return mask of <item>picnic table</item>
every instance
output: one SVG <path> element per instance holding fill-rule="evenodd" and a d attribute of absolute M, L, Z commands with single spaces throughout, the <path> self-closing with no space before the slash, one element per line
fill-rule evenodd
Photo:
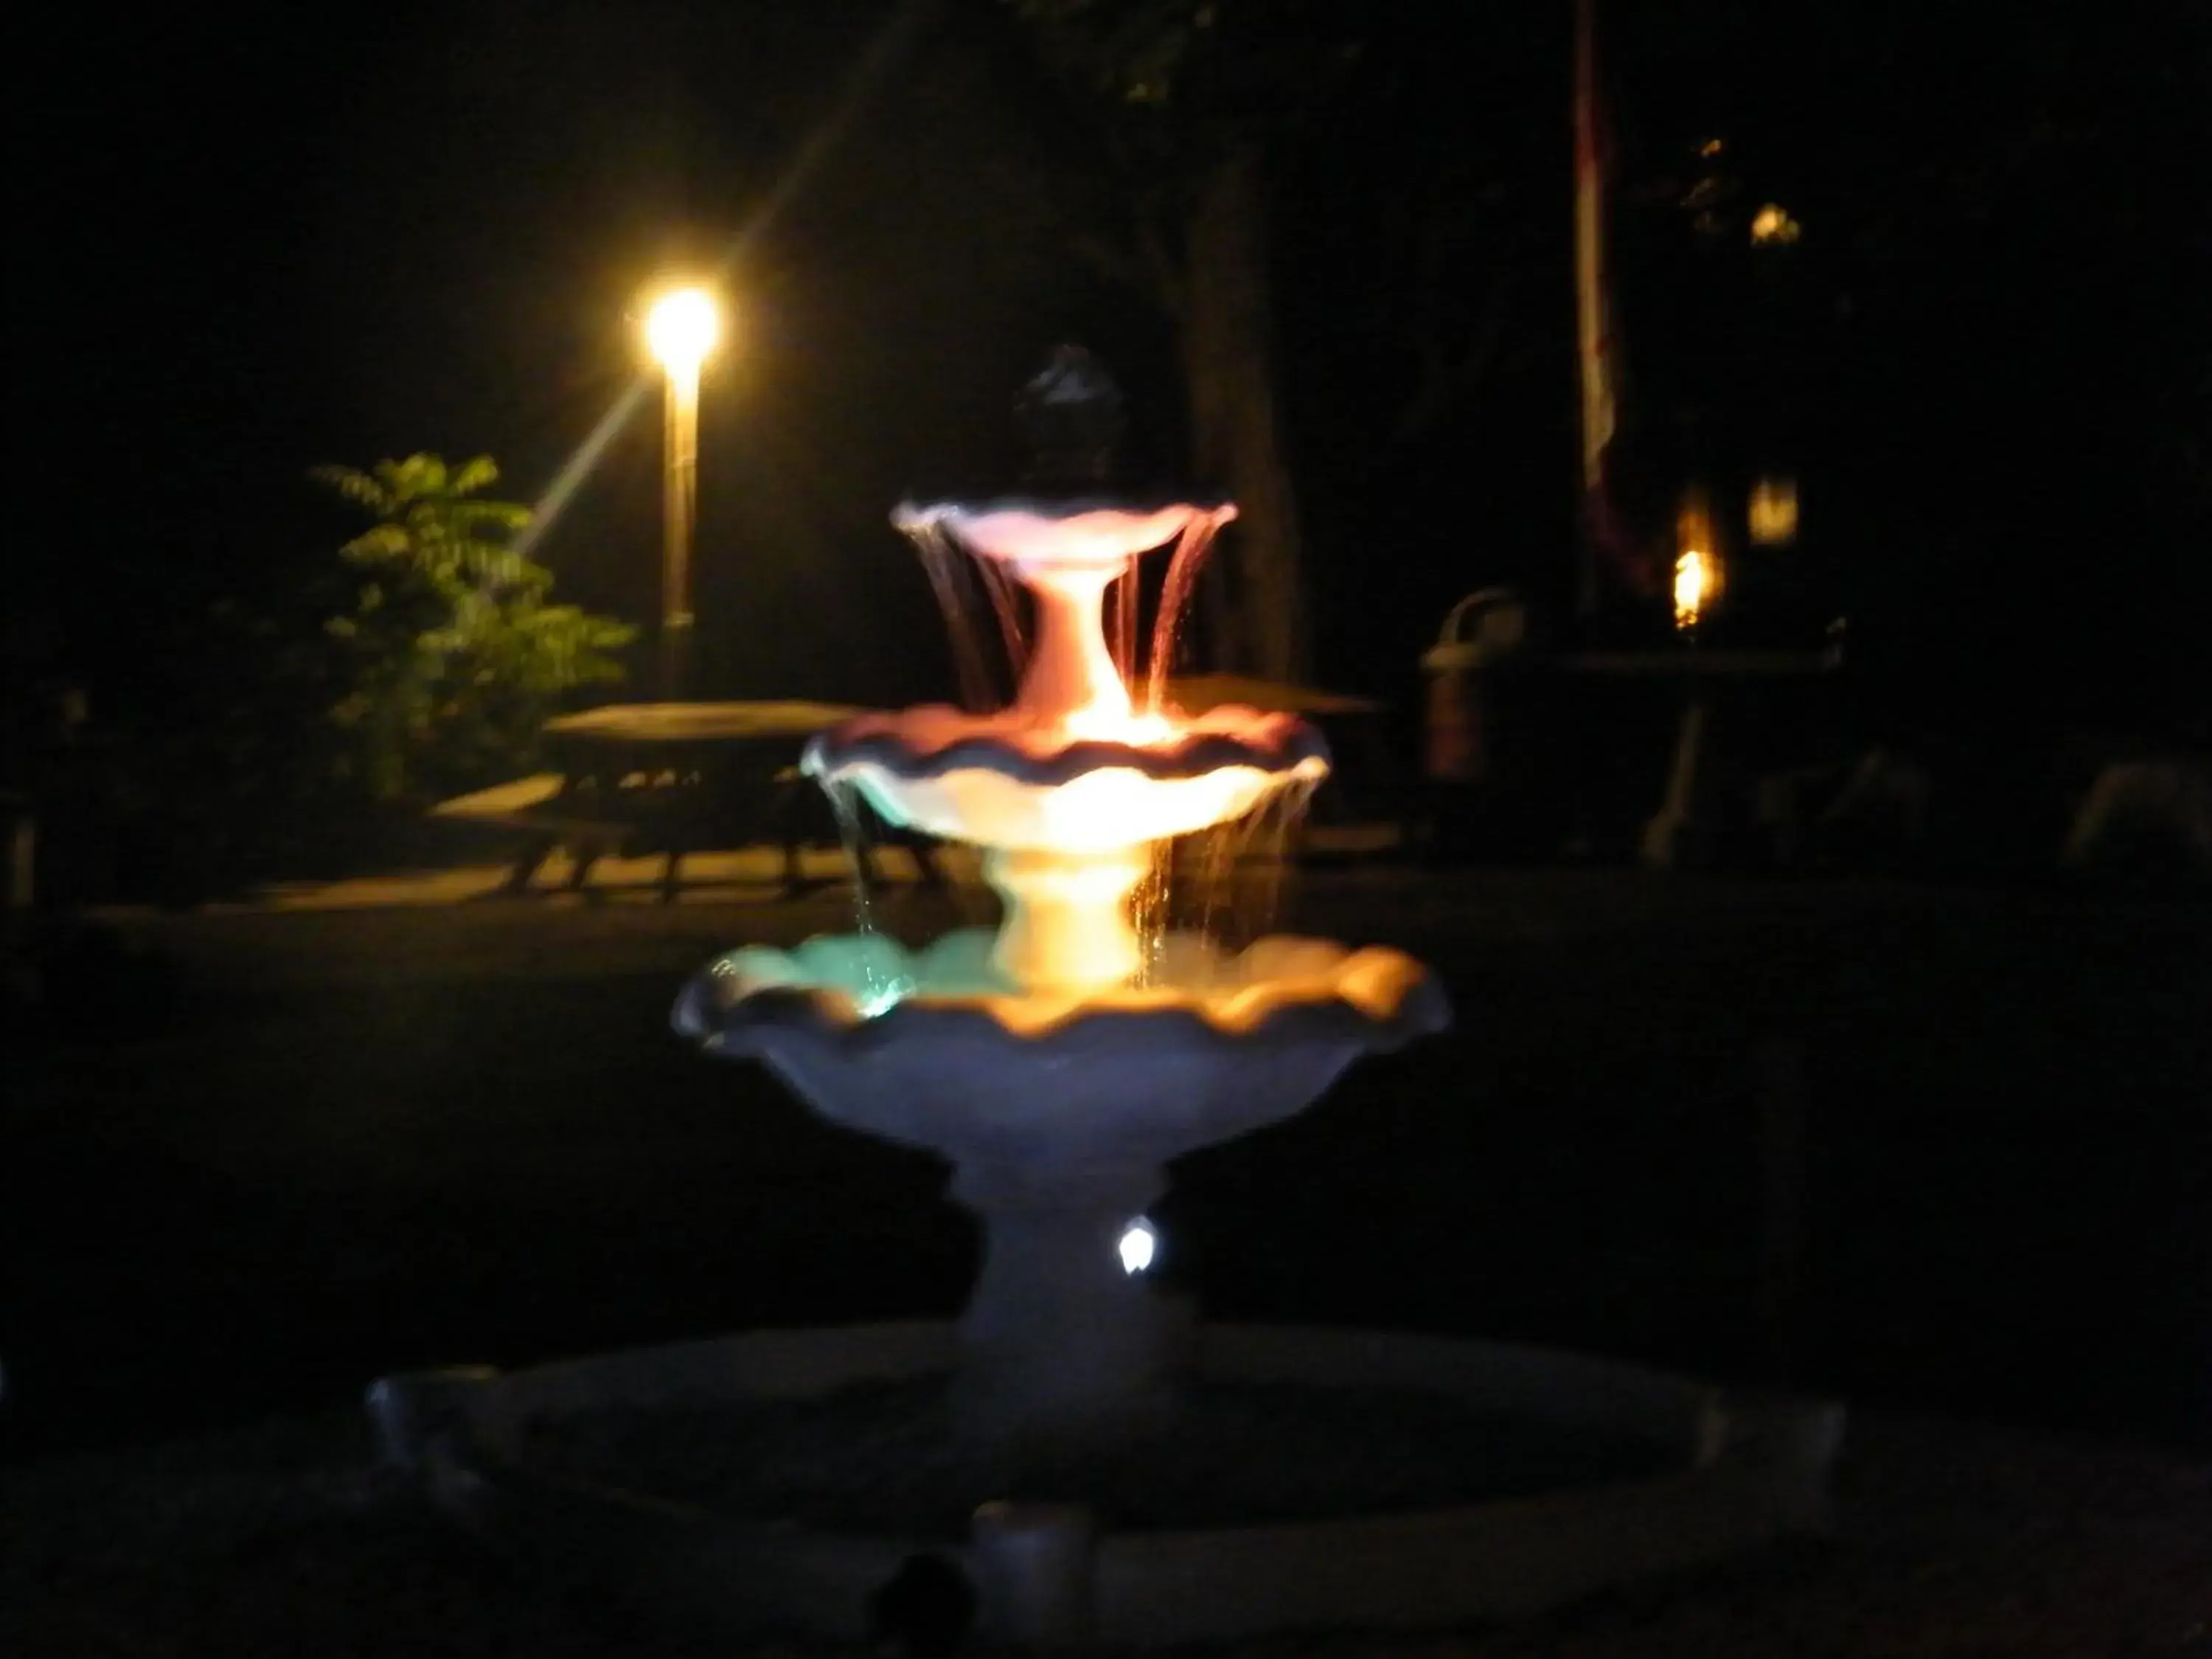
<path fill-rule="evenodd" d="M 1364 857 L 1395 854 L 1405 841 L 1405 814 L 1387 720 L 1389 704 L 1373 697 L 1237 674 L 1213 673 L 1172 677 L 1166 686 L 1167 701 L 1194 716 L 1224 703 L 1298 715 L 1322 729 L 1332 750 L 1331 781 L 1313 803 L 1312 813 L 1299 828 L 1301 857 Z"/>
<path fill-rule="evenodd" d="M 1680 687 L 1681 705 L 1668 777 L 1661 799 L 1643 827 L 1638 847 L 1639 861 L 1649 868 L 1670 869 L 1698 860 L 1697 846 L 1707 836 L 1716 807 L 1717 713 L 1723 690 L 1752 690 L 1829 673 L 1841 665 L 1837 651 L 1691 648 L 1579 653 L 1559 657 L 1551 665 L 1555 672 L 1577 675 L 1658 680 Z"/>
<path fill-rule="evenodd" d="M 546 860 L 564 847 L 573 857 L 568 885 L 581 889 L 597 860 L 611 854 L 662 854 L 662 896 L 673 897 L 685 854 L 761 835 L 782 848 L 782 883 L 787 890 L 800 884 L 800 850 L 817 826 L 808 810 L 816 793 L 798 771 L 802 751 L 811 736 L 864 711 L 855 706 L 798 701 L 616 704 L 553 719 L 542 730 L 555 772 L 441 804 L 439 816 L 527 830 L 530 839 L 509 871 L 507 890 L 526 891 Z"/>
<path fill-rule="evenodd" d="M 1171 677 L 1167 684 L 1167 700 L 1194 715 L 1224 704 L 1243 705 L 1269 713 L 1287 713 L 1312 717 L 1379 715 L 1387 706 L 1376 699 L 1234 674 L 1217 673 Z"/>
<path fill-rule="evenodd" d="M 571 857 L 568 886 L 581 890 L 598 860 L 611 854 L 663 854 L 663 896 L 674 896 L 686 853 L 734 844 L 732 836 L 773 841 L 781 850 L 781 882 L 787 892 L 800 886 L 801 849 L 823 829 L 818 790 L 798 769 L 805 745 L 813 735 L 866 710 L 855 706 L 797 700 L 611 705 L 550 720 L 542 730 L 553 771 L 440 804 L 439 817 L 524 830 L 529 838 L 508 871 L 505 890 L 526 892 L 553 854 L 565 848 Z M 1193 714 L 1227 702 L 1325 718 L 1373 716 L 1384 707 L 1373 700 L 1235 676 L 1211 675 L 1176 678 L 1169 686 L 1170 699 Z M 912 848 L 926 880 L 942 878 L 926 847 Z M 872 853 L 865 829 L 855 855 L 866 860 Z"/>

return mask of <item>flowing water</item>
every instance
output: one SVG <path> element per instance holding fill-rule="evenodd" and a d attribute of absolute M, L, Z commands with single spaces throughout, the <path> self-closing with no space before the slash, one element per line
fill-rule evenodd
<path fill-rule="evenodd" d="M 1109 630 L 1109 646 L 1118 675 L 1125 687 L 1133 685 L 1137 669 L 1135 657 L 1139 626 L 1141 562 L 1133 562 L 1127 571 L 1109 590 L 1109 602 L 1112 608 Z"/>
<path fill-rule="evenodd" d="M 1028 647 L 1020 584 L 999 561 L 969 557 L 942 522 L 931 519 L 912 524 L 906 531 L 916 548 L 949 630 L 963 706 L 978 713 L 1005 706 L 1027 662 Z M 1161 586 L 1148 651 L 1141 650 L 1142 564 L 1138 561 L 1109 590 L 1104 628 L 1109 648 L 1123 683 L 1146 712 L 1158 713 L 1164 702 L 1196 579 L 1218 528 L 1211 518 L 1194 519 L 1178 536 Z M 983 615 L 987 611 L 998 632 L 1007 681 L 1002 685 L 985 646 Z"/>
<path fill-rule="evenodd" d="M 1156 615 L 1143 705 L 1151 713 L 1159 712 L 1173 671 L 1181 623 L 1194 592 L 1196 576 L 1217 532 L 1217 521 L 1209 517 L 1194 519 L 1183 530 L 1170 562 Z M 1124 667 L 1125 684 L 1131 679 L 1130 671 Z"/>
<path fill-rule="evenodd" d="M 1018 685 L 1027 665 L 1029 652 L 1027 632 L 1024 622 L 1024 595 L 1019 583 L 1005 567 L 994 561 L 970 560 L 969 564 L 988 600 L 999 628 L 1007 672 L 1008 696 Z"/>
<path fill-rule="evenodd" d="M 1027 655 L 1017 584 L 995 562 L 969 557 L 939 521 L 927 519 L 907 528 L 945 619 L 960 684 L 963 707 L 980 714 L 1005 704 L 1025 664 Z M 1004 688 L 988 663 L 977 616 L 987 606 L 996 618 L 1009 678 Z"/>
<path fill-rule="evenodd" d="M 872 1016 L 895 1005 L 915 989 L 912 980 L 889 964 L 901 959 L 894 943 L 884 937 L 877 922 L 863 817 L 865 805 L 857 785 L 842 778 L 823 781 L 838 824 L 843 848 L 853 871 L 854 933 L 863 940 L 881 942 L 884 949 L 866 951 L 861 958 L 866 971 L 860 1000 L 863 1014 Z"/>
<path fill-rule="evenodd" d="M 863 935 L 874 935 L 879 932 L 875 921 L 871 876 L 861 813 L 862 805 L 858 786 L 843 777 L 820 780 L 838 823 L 843 850 L 853 872 L 855 931 Z"/>
<path fill-rule="evenodd" d="M 1145 952 L 1139 982 L 1157 982 L 1172 933 L 1195 931 L 1233 950 L 1263 934 L 1279 905 L 1295 828 L 1304 814 L 1316 785 L 1290 781 L 1241 818 L 1152 848 L 1152 867 L 1133 896 L 1133 920 Z M 970 556 L 941 521 L 928 518 L 907 527 L 945 618 L 965 707 L 979 714 L 1002 708 L 1009 702 L 1029 656 L 1019 580 L 999 561 Z M 1103 630 L 1118 672 L 1140 709 L 1158 714 L 1165 704 L 1198 575 L 1218 527 L 1211 517 L 1196 517 L 1178 535 L 1162 580 L 1148 642 L 1143 638 L 1143 562 L 1136 560 L 1109 591 Z M 880 938 L 863 849 L 862 802 L 849 784 L 831 784 L 829 790 L 854 872 L 856 931 Z M 988 925 L 991 896 L 963 885 L 963 908 L 987 912 L 974 918 Z M 890 983 L 868 988 L 887 1006 L 913 987 Z M 987 635 L 995 622 L 999 650 L 993 652 Z"/>
<path fill-rule="evenodd" d="M 1292 780 L 1270 795 L 1251 817 L 1237 874 L 1240 878 L 1232 899 L 1236 908 L 1233 927 L 1240 941 L 1247 944 L 1266 933 L 1279 913 L 1285 882 L 1296 865 L 1296 838 L 1321 781 L 1317 780 Z"/>
<path fill-rule="evenodd" d="M 1294 838 L 1317 784 L 1292 780 L 1274 791 L 1248 815 L 1152 847 L 1152 866 L 1133 896 L 1133 919 L 1143 951 L 1142 984 L 1162 983 L 1170 957 L 1169 941 L 1175 933 L 1198 933 L 1227 952 L 1242 950 L 1267 933 L 1279 911 L 1285 882 L 1294 864 Z"/>

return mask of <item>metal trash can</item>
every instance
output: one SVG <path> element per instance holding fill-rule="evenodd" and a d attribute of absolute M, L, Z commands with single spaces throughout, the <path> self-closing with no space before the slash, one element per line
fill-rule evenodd
<path fill-rule="evenodd" d="M 27 791 L 0 790 L 0 845 L 5 854 L 4 906 L 5 909 L 29 911 L 36 906 L 36 854 L 38 826 L 36 805 Z"/>
<path fill-rule="evenodd" d="M 1495 586 L 1464 596 L 1448 613 L 1434 645 L 1421 656 L 1421 667 L 1430 676 L 1425 727 L 1425 774 L 1433 783 L 1482 783 L 1490 775 L 1493 748 L 1488 678 L 1496 667 L 1522 652 L 1530 642 L 1529 606 L 1516 589 Z"/>

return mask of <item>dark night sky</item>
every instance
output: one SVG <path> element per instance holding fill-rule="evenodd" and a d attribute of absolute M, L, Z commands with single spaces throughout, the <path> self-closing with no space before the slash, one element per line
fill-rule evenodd
<path fill-rule="evenodd" d="M 298 574 L 344 532 L 301 477 L 308 465 L 428 449 L 498 456 L 510 495 L 532 499 L 633 372 L 623 311 L 654 270 L 756 228 L 734 270 L 738 346 L 708 387 L 702 441 L 702 637 L 720 689 L 875 697 L 940 692 L 945 670 L 920 580 L 883 520 L 902 490 L 1011 470 L 1010 390 L 1061 335 L 1096 343 L 1121 372 L 1159 461 L 1179 399 L 1165 325 L 1071 250 L 1094 198 L 1073 184 L 1085 149 L 989 8 L 948 0 L 830 155 L 763 228 L 757 214 L 885 21 L 885 4 L 463 3 L 442 9 L 200 9 L 35 47 L 19 61 L 16 350 L 35 510 L 14 541 L 18 569 L 106 681 L 148 616 Z M 1785 421 L 1814 449 L 1850 594 L 1952 672 L 1957 640 L 2010 686 L 2067 641 L 2101 665 L 2131 661 L 2156 703 L 2190 647 L 2166 620 L 2203 591 L 2179 493 L 2205 430 L 2204 29 L 2183 0 L 2016 9 L 2002 33 L 1890 7 L 1683 4 L 1605 9 L 1624 162 L 1619 254 L 1640 423 L 1660 451 L 1670 403 L 1774 352 L 1745 325 L 1730 274 L 1697 253 L 1664 191 L 1698 132 L 1727 131 L 1753 192 L 1786 196 L 1809 227 Z M 1393 684 L 1455 594 L 1501 575 L 1555 580 L 1571 532 L 1572 453 L 1564 3 L 1514 0 L 1472 15 L 1481 39 L 1452 51 L 1421 9 L 1359 21 L 1368 51 L 1346 93 L 1285 147 L 1278 216 L 1280 325 L 1331 678 Z M 1446 204 L 1446 281 L 1473 306 L 1502 267 L 1515 273 L 1490 374 L 1426 436 L 1395 448 L 1376 442 L 1407 386 L 1405 225 L 1423 203 Z M 658 430 L 650 418 L 627 431 L 544 547 L 567 592 L 635 617 L 652 605 Z M 2057 597 L 2059 559 L 2086 559 L 2115 595 L 2100 621 Z"/>

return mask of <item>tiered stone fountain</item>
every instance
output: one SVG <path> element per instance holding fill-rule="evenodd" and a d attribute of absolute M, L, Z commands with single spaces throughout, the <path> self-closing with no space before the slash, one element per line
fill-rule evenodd
<path fill-rule="evenodd" d="M 576 1571 L 608 1568 L 731 1618 L 858 1636 L 866 1597 L 918 1545 L 696 1517 L 532 1470 L 528 1430 L 595 1406 L 803 1395 L 862 1379 L 946 1376 L 957 1455 L 1006 1497 L 1059 1503 L 985 1506 L 955 1565 L 979 1587 L 985 1632 L 1014 1641 L 1182 1642 L 1297 1625 L 1433 1624 L 1540 1606 L 1616 1576 L 1712 1556 L 1811 1516 L 1834 1434 L 1830 1416 L 1781 1404 L 1724 1407 L 1712 1389 L 1635 1368 L 1510 1347 L 1375 1333 L 1190 1328 L 1117 1254 L 1123 1231 L 1159 1196 L 1170 1160 L 1297 1114 L 1358 1057 L 1442 1028 L 1447 1000 L 1422 966 L 1395 951 L 1270 937 L 1232 955 L 1202 938 L 1139 928 L 1132 902 L 1161 842 L 1238 818 L 1327 772 L 1324 744 L 1296 718 L 1228 708 L 1188 718 L 1151 694 L 1139 709 L 1106 645 L 1101 599 L 1149 551 L 1177 542 L 1180 562 L 1234 511 L 1220 502 L 1117 500 L 1090 483 L 1012 500 L 902 507 L 896 521 L 939 552 L 946 541 L 1027 588 L 1034 638 L 1012 706 L 986 714 L 937 706 L 857 719 L 815 741 L 805 765 L 833 792 L 855 791 L 891 823 L 979 847 L 1003 917 L 913 951 L 872 931 L 728 953 L 684 988 L 674 1024 L 712 1054 L 762 1060 L 830 1121 L 942 1156 L 985 1235 L 981 1272 L 957 1326 L 770 1334 L 541 1368 L 509 1377 L 452 1374 L 387 1380 L 373 1402 L 389 1444 L 429 1471 L 443 1500 L 475 1523 L 556 1544 Z M 1402 1391 L 1653 1445 L 1667 1474 L 1459 1509 L 1252 1528 L 1113 1535 L 1084 1506 L 1084 1470 L 1171 1431 L 1185 1385 L 1198 1378 Z M 1032 435 L 1090 472 L 1115 420 L 1112 391 L 1080 354 L 1065 354 L 1031 389 Z"/>
<path fill-rule="evenodd" d="M 1156 1419 L 1170 1404 L 1171 1319 L 1115 1249 L 1123 1230 L 1162 1194 L 1169 1160 L 1299 1112 L 1363 1051 L 1395 1046 L 1446 1023 L 1445 998 L 1421 966 L 1396 951 L 1270 938 L 1231 957 L 1198 936 L 1140 936 L 1131 902 L 1159 843 L 1244 817 L 1285 788 L 1318 782 L 1329 763 L 1319 734 L 1293 716 L 1230 707 L 1188 718 L 1169 707 L 1139 713 L 1105 641 L 1101 601 L 1146 552 L 1209 534 L 1234 508 L 1183 501 L 1139 504 L 1066 494 L 900 508 L 894 521 L 1009 571 L 1034 599 L 1034 639 L 1012 706 L 984 714 L 939 705 L 860 718 L 816 739 L 805 767 L 830 788 L 854 788 L 891 823 L 979 847 L 1004 913 L 995 933 L 959 932 L 912 956 L 872 933 L 816 940 L 793 955 L 756 948 L 724 957 L 686 990 L 676 1024 L 715 1054 L 760 1058 L 832 1121 L 939 1153 L 954 1166 L 953 1194 L 984 1225 L 984 1267 L 963 1321 L 957 1415 L 970 1450 L 998 1452 L 1010 1478 Z M 1065 356 L 1036 390 L 1060 426 L 1111 421 L 1112 390 L 1084 358 Z"/>

